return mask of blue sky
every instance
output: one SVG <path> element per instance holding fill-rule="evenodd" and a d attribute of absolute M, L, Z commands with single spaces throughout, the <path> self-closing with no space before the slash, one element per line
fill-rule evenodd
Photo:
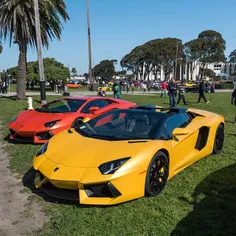
<path fill-rule="evenodd" d="M 184 43 L 192 39 L 196 38 L 201 31 L 209 29 L 215 30 L 221 33 L 227 44 L 226 57 L 232 50 L 236 49 L 236 39 L 235 20 L 236 4 L 235 0 L 200 0 L 196 1 L 182 0 L 171 0 L 167 1 L 155 0 L 90 0 L 91 28 L 92 39 L 93 61 L 95 65 L 104 59 L 120 59 L 136 46 L 140 45 L 152 39 L 168 37 L 179 37 Z M 76 67 L 79 73 L 87 72 L 88 64 L 87 39 L 86 0 L 65 0 L 71 20 L 64 25 L 61 41 L 53 41 L 48 51 L 44 50 L 44 57 L 53 57 L 60 61 L 71 68 Z M 0 56 L 0 70 L 8 68 L 17 65 L 18 57 L 18 49 L 15 44 L 9 49 L 9 42 L 3 43 L 4 51 Z M 28 61 L 37 60 L 36 49 L 28 51 Z"/>

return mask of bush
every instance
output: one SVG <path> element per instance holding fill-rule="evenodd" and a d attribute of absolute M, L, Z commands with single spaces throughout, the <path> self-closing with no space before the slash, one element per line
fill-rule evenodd
<path fill-rule="evenodd" d="M 233 84 L 223 83 L 221 84 L 215 84 L 215 89 L 234 89 L 234 85 Z"/>

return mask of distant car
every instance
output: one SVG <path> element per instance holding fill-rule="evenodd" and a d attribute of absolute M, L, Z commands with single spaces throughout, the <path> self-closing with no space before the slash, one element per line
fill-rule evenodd
<path fill-rule="evenodd" d="M 121 203 L 145 196 L 153 197 L 159 194 L 164 188 L 168 180 L 190 165 L 202 158 L 212 153 L 216 154 L 222 151 L 224 140 L 224 118 L 220 115 L 205 111 L 194 109 L 176 108 L 172 109 L 152 106 L 141 106 L 131 109 L 119 109 L 108 112 L 83 123 L 75 129 L 69 129 L 55 136 L 39 150 L 33 161 L 33 167 L 35 171 L 35 185 L 52 197 L 77 201 L 82 204 L 99 205 L 112 205 Z"/>
<path fill-rule="evenodd" d="M 76 127 L 80 121 L 86 117 L 92 118 L 93 117 L 108 111 L 119 108 L 129 108 L 137 105 L 134 103 L 122 100 L 117 100 L 112 98 L 92 97 L 67 97 L 65 98 L 56 100 L 48 103 L 33 110 L 28 110 L 21 113 L 12 120 L 9 125 L 10 133 L 9 139 L 21 142 L 38 143 L 43 143 L 47 142 L 50 138 L 59 132 L 63 130 L 68 129 L 72 127 Z"/>
<path fill-rule="evenodd" d="M 69 83 L 65 85 L 69 88 L 82 88 L 83 86 L 83 85 L 75 83 Z"/>
<path fill-rule="evenodd" d="M 112 87 L 107 86 L 103 86 L 103 87 L 98 87 L 97 90 L 98 91 L 102 88 L 102 90 L 106 92 L 111 91 L 112 91 Z"/>
<path fill-rule="evenodd" d="M 187 93 L 189 92 L 198 93 L 199 89 L 198 91 L 199 87 L 198 84 L 185 84 L 185 92 Z M 208 84 L 206 84 L 204 88 L 204 92 L 208 93 L 209 91 L 210 93 L 210 85 Z"/>

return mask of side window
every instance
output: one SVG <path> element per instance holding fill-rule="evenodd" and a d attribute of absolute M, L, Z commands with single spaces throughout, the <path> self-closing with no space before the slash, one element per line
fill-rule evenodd
<path fill-rule="evenodd" d="M 89 113 L 89 109 L 92 107 L 99 107 L 100 109 L 105 107 L 106 106 L 110 105 L 110 102 L 106 100 L 95 100 L 90 102 L 82 109 L 82 111 L 80 112 L 85 113 Z"/>
<path fill-rule="evenodd" d="M 175 128 L 184 128 L 189 124 L 190 120 L 190 119 L 187 115 L 182 113 L 178 113 L 178 114 L 173 115 L 168 118 L 164 126 L 166 129 L 168 133 L 170 139 L 171 136 L 172 138 L 172 133 Z"/>

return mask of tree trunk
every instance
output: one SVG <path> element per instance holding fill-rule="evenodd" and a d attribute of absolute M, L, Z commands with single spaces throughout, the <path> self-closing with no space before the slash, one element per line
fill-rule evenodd
<path fill-rule="evenodd" d="M 27 65 L 27 44 L 23 42 L 20 42 L 19 45 L 19 51 L 20 51 L 18 63 L 17 81 L 17 97 L 19 100 L 23 100 L 27 97 L 25 97 L 26 85 Z"/>

